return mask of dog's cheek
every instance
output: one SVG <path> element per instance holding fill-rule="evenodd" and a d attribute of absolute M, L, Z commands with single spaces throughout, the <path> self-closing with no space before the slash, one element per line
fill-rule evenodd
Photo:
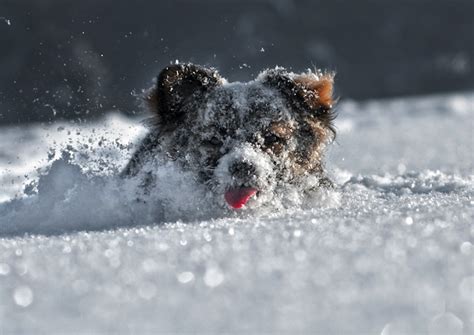
<path fill-rule="evenodd" d="M 324 127 L 319 121 L 312 118 L 309 118 L 304 121 L 304 124 L 301 128 L 296 149 L 293 154 L 295 163 L 294 171 L 295 175 L 302 175 L 310 173 L 322 173 L 322 163 L 324 150 L 329 136 L 329 130 Z"/>
<path fill-rule="evenodd" d="M 320 170 L 321 155 L 319 145 L 317 139 L 314 137 L 301 137 L 295 140 L 298 143 L 292 148 L 293 150 L 289 151 L 287 156 L 287 160 L 291 177 L 290 178 L 298 177 L 309 173 L 316 172 Z"/>
<path fill-rule="evenodd" d="M 202 146 L 194 146 L 199 149 L 193 151 L 193 155 L 197 163 L 196 168 L 201 179 L 206 181 L 212 178 L 214 170 L 217 164 L 218 155 L 218 151 L 214 148 L 207 148 L 201 145 Z"/>
<path fill-rule="evenodd" d="M 173 133 L 163 144 L 163 148 L 170 158 L 174 160 L 182 160 L 186 157 L 183 157 L 183 153 L 188 152 L 189 140 L 187 136 L 183 132 L 178 130 Z"/>
<path fill-rule="evenodd" d="M 202 168 L 210 171 L 214 170 L 217 164 L 218 157 L 218 153 L 214 150 L 210 151 L 206 151 L 202 156 L 201 160 L 202 164 Z"/>

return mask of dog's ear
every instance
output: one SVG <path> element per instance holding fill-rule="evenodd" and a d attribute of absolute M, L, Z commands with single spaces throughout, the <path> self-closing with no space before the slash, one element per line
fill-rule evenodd
<path fill-rule="evenodd" d="M 191 64 L 174 64 L 163 69 L 158 76 L 154 87 L 147 91 L 145 95 L 145 100 L 150 110 L 158 119 L 158 124 L 168 124 L 179 121 L 184 116 L 183 105 L 191 99 L 199 99 L 203 94 L 221 83 L 222 80 L 216 71 L 214 70 Z"/>
<path fill-rule="evenodd" d="M 332 108 L 334 103 L 333 94 L 334 74 L 330 73 L 320 74 L 319 75 L 312 73 L 305 73 L 307 74 L 296 75 L 293 79 L 298 86 L 302 87 L 303 95 L 306 102 L 312 108 L 316 108 L 321 107 L 328 109 Z"/>
<path fill-rule="evenodd" d="M 280 90 L 290 103 L 295 104 L 303 104 L 304 109 L 309 109 L 312 113 L 321 114 L 327 112 L 333 107 L 333 91 L 334 75 L 331 73 L 315 73 L 309 72 L 297 75 L 288 73 L 285 69 L 279 68 L 267 70 L 264 75 L 264 83 Z"/>
<path fill-rule="evenodd" d="M 318 73 L 309 72 L 297 75 L 298 74 L 288 73 L 284 68 L 275 68 L 277 69 L 268 70 L 262 74 L 264 84 L 274 88 L 280 91 L 294 110 L 300 113 L 307 113 L 323 124 L 333 135 L 334 140 L 336 132 L 333 122 L 336 117 L 333 107 L 334 102 L 333 97 L 333 92 L 334 74 L 317 72 Z"/>

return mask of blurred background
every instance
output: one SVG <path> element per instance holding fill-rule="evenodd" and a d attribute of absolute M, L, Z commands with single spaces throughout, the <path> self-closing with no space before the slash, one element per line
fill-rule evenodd
<path fill-rule="evenodd" d="M 356 1 L 262 0 L 162 0 L 158 1 L 88 0 L 0 0 L 0 124 L 55 121 L 59 119 L 85 120 L 100 116 L 113 109 L 131 115 L 141 114 L 136 95 L 149 85 L 161 68 L 176 60 L 193 62 L 215 67 L 229 80 L 250 80 L 264 68 L 279 65 L 299 72 L 315 66 L 337 71 L 337 95 L 344 99 L 360 100 L 474 90 L 474 0 L 360 0 Z"/>

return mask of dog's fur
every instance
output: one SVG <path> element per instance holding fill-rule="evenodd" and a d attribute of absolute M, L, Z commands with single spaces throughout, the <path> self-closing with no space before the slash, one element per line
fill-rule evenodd
<path fill-rule="evenodd" d="M 219 202 L 223 202 L 223 195 L 229 188 L 250 187 L 258 189 L 257 195 L 247 206 L 257 206 L 270 202 L 279 191 L 289 185 L 296 187 L 302 192 L 309 192 L 322 187 L 331 187 L 331 182 L 326 178 L 323 167 L 324 146 L 335 136 L 333 104 L 333 74 L 319 71 L 300 74 L 291 73 L 282 68 L 270 69 L 262 72 L 255 80 L 245 83 L 229 83 L 214 70 L 191 64 L 177 64 L 166 67 L 159 75 L 154 86 L 145 95 L 146 104 L 153 115 L 151 129 L 123 172 L 127 176 L 138 176 L 148 162 L 158 156 L 174 161 L 186 170 L 194 171 L 201 182 L 205 184 Z M 147 184 L 153 184 L 152 171 L 147 171 Z"/>

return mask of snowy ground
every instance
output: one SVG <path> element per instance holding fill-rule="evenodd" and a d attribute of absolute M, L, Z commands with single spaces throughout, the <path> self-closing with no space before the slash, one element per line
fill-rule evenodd
<path fill-rule="evenodd" d="M 0 131 L 0 259 L 0 334 L 61 333 L 117 333 L 198 332 L 353 334 L 472 334 L 474 330 L 474 266 L 473 262 L 474 214 L 474 94 L 453 95 L 364 103 L 343 102 L 339 107 L 338 138 L 329 155 L 328 168 L 340 189 L 323 197 L 311 208 L 292 208 L 278 212 L 263 211 L 246 215 L 232 215 L 210 219 L 202 215 L 205 205 L 196 200 L 194 194 L 178 191 L 165 194 L 175 200 L 168 203 L 177 212 L 157 222 L 145 209 L 122 204 L 129 196 L 127 190 L 111 182 L 111 177 L 124 163 L 145 130 L 139 123 L 112 113 L 107 119 L 88 125 L 66 124 L 5 128 Z M 186 177 L 169 168 L 163 171 L 168 183 L 186 184 Z M 70 152 L 72 163 L 61 156 L 64 150 Z M 191 204 L 183 209 L 178 202 Z"/>

